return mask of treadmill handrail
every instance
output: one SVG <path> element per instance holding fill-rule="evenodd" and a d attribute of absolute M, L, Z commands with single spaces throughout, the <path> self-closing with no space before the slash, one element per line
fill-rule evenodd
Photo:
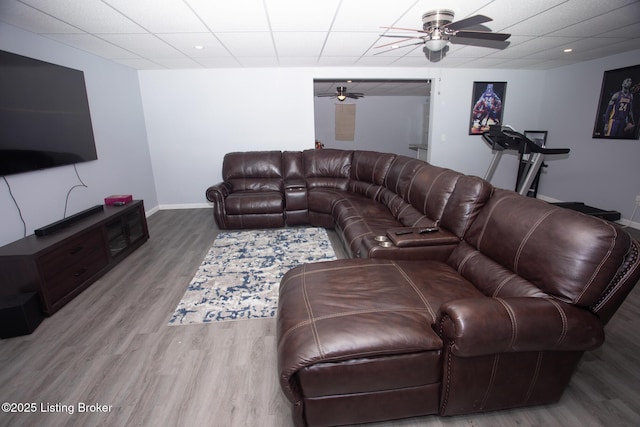
<path fill-rule="evenodd" d="M 494 150 L 516 150 L 523 154 L 534 152 L 549 155 L 565 154 L 570 152 L 570 148 L 546 148 L 538 145 L 522 134 L 511 129 L 498 126 L 491 126 L 489 131 L 483 132 L 482 136 L 485 141 L 491 144 Z M 517 148 L 513 145 L 517 143 Z"/>

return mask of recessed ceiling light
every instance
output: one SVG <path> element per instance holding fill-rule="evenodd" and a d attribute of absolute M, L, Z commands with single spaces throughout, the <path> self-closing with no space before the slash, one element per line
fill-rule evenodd
<path fill-rule="evenodd" d="M 202 45 L 195 45 L 194 48 L 200 50 L 204 49 L 204 46 Z"/>
<path fill-rule="evenodd" d="M 573 51 L 573 49 L 571 48 L 567 48 L 562 51 L 565 53 L 569 53 Z"/>

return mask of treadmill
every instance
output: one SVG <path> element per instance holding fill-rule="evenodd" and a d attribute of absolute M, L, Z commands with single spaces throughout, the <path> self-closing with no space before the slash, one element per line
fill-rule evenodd
<path fill-rule="evenodd" d="M 493 157 L 486 173 L 484 179 L 490 182 L 504 152 L 509 150 L 516 151 L 520 154 L 520 166 L 515 191 L 522 195 L 529 195 L 533 185 L 539 177 L 541 169 L 544 165 L 544 156 L 570 153 L 570 149 L 566 148 L 551 149 L 542 147 L 508 126 L 490 126 L 489 131 L 482 133 L 482 139 L 492 147 Z M 615 221 L 621 219 L 621 214 L 616 211 L 608 211 L 589 206 L 581 202 L 560 202 L 551 204 L 561 207 L 566 208 L 611 221 Z"/>

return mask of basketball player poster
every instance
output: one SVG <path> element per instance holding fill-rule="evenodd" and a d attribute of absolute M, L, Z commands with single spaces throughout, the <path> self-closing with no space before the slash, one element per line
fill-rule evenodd
<path fill-rule="evenodd" d="M 473 86 L 472 103 L 469 134 L 481 134 L 489 130 L 490 125 L 502 125 L 503 111 L 506 93 L 506 82 L 474 82 Z"/>
<path fill-rule="evenodd" d="M 603 79 L 599 103 L 594 125 L 593 138 L 626 139 L 638 139 L 640 135 L 640 65 L 605 71 Z"/>

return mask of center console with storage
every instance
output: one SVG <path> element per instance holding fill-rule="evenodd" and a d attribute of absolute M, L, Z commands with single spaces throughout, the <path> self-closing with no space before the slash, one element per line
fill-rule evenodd
<path fill-rule="evenodd" d="M 43 311 L 47 315 L 53 314 L 145 242 L 149 237 L 143 202 L 139 199 L 123 206 L 105 206 L 99 210 L 91 207 L 92 213 L 86 216 L 81 216 L 70 224 L 64 224 L 53 232 L 42 236 L 31 235 L 11 243 L 0 248 L 0 298 L 31 292 L 39 293 Z"/>

